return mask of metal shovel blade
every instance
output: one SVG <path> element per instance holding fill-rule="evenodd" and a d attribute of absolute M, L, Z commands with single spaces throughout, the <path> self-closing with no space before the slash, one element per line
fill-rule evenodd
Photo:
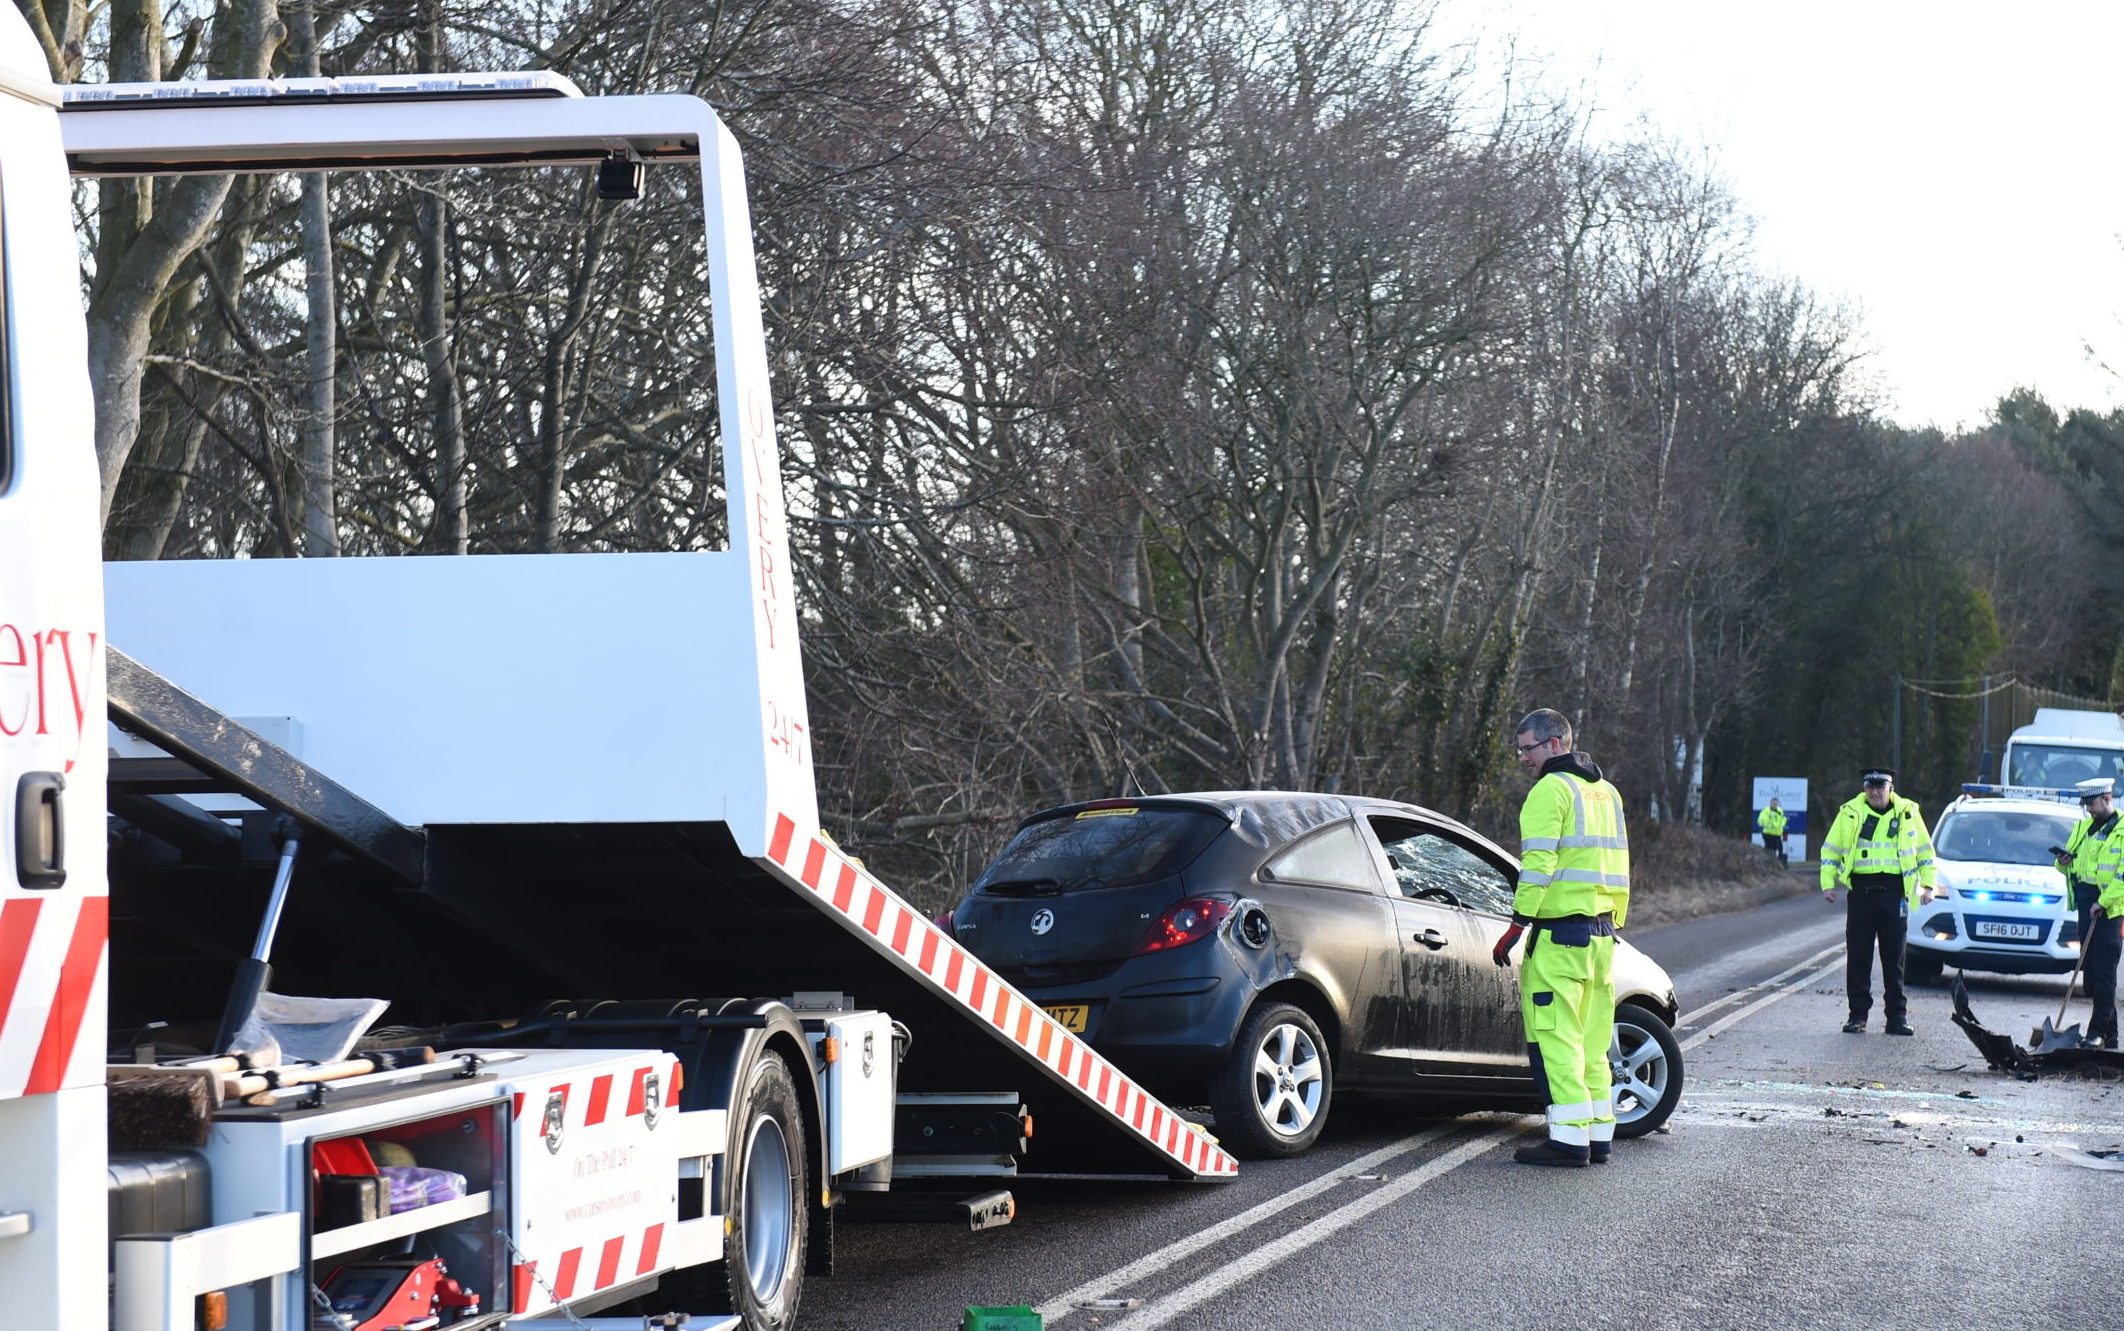
<path fill-rule="evenodd" d="M 2082 1034 L 2080 1025 L 2075 1023 L 2060 1029 L 2054 1027 L 2053 1019 L 2045 1017 L 2040 1028 L 2031 1033 L 2032 1052 L 2039 1055 L 2065 1049 L 2076 1049 L 2080 1046 Z"/>

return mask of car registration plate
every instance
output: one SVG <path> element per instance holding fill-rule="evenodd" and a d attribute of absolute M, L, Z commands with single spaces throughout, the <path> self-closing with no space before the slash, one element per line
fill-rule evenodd
<path fill-rule="evenodd" d="M 1972 937 L 2022 941 L 2038 941 L 2042 935 L 2042 926 L 2031 923 L 2017 923 L 1982 921 L 1972 923 L 1971 932 Z"/>
<path fill-rule="evenodd" d="M 1044 1011 L 1071 1033 L 1082 1034 L 1088 1029 L 1089 1006 L 1084 1004 L 1066 1004 L 1062 1005 L 1045 1006 Z"/>

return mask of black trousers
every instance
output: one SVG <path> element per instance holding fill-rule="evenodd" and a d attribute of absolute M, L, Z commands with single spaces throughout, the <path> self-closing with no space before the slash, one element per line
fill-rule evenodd
<path fill-rule="evenodd" d="M 1872 1006 L 1871 984 L 1874 958 L 1877 952 L 1881 964 L 1884 1016 L 1888 1025 L 1905 1023 L 1907 1012 L 1904 982 L 1906 899 L 1900 887 L 1892 890 L 1852 890 L 1847 893 L 1847 1001 L 1850 1021 L 1865 1021 Z"/>
<path fill-rule="evenodd" d="M 1786 863 L 1786 857 L 1782 835 L 1766 832 L 1761 833 L 1765 848 L 1770 851 L 1781 864 Z"/>
<path fill-rule="evenodd" d="M 2120 956 L 2124 956 L 2124 919 L 2107 918 L 2090 925 L 2091 913 L 2098 893 L 2093 887 L 2075 884 L 2075 896 L 2084 961 L 2082 974 L 2086 993 L 2094 1008 L 2085 1031 L 2089 1039 L 2103 1038 L 2115 1045 L 2118 1039 L 2117 978 Z"/>

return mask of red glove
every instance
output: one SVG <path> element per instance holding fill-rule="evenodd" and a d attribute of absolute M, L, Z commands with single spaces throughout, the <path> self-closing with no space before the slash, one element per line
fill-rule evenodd
<path fill-rule="evenodd" d="M 1493 948 L 1492 957 L 1493 963 L 1499 967 L 1508 967 L 1511 963 L 1510 950 L 1523 934 L 1523 926 L 1515 922 L 1511 924 Z"/>

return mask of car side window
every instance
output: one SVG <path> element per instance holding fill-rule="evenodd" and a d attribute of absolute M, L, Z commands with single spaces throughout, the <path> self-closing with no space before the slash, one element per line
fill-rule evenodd
<path fill-rule="evenodd" d="M 1353 822 L 1343 821 L 1311 833 L 1272 857 L 1263 868 L 1266 875 L 1281 881 L 1296 881 L 1374 891 L 1379 887 L 1369 849 Z"/>
<path fill-rule="evenodd" d="M 1372 820 L 1401 895 L 1412 898 L 1441 888 L 1467 909 L 1498 915 L 1511 915 L 1514 883 L 1502 868 L 1430 827 L 1410 821 L 1380 818 Z"/>

